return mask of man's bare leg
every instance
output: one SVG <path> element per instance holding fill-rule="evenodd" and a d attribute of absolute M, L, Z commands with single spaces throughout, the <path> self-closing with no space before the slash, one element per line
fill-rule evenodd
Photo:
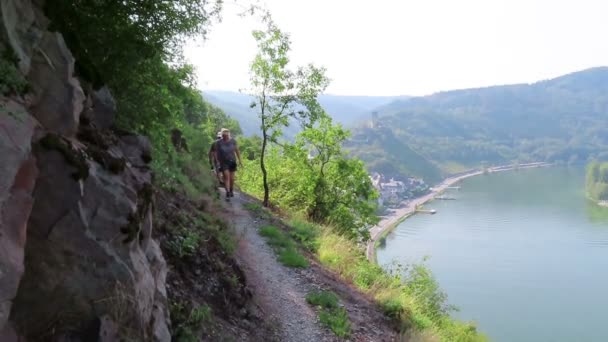
<path fill-rule="evenodd" d="M 227 170 L 223 171 L 223 172 L 225 188 L 227 198 L 228 198 L 230 190 L 232 186 L 231 178 L 230 176 L 230 172 Z"/>

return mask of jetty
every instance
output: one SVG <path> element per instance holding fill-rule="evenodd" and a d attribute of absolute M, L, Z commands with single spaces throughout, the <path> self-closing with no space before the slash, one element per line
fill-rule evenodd
<path fill-rule="evenodd" d="M 437 213 L 438 212 L 434 209 L 417 209 L 416 212 L 419 213 L 423 213 L 430 214 L 432 215 Z"/>

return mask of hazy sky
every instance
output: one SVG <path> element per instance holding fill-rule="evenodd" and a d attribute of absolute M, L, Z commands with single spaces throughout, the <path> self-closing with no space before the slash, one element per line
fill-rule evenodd
<path fill-rule="evenodd" d="M 291 34 L 292 45 L 291 58 L 295 66 L 311 62 L 326 67 L 332 82 L 326 93 L 346 95 L 422 95 L 444 90 L 513 83 L 532 82 L 595 66 L 608 65 L 608 0 L 345 0 L 266 0 L 267 5 L 281 29 Z M 187 58 L 198 67 L 200 87 L 204 89 L 236 90 L 247 87 L 249 79 L 248 67 L 256 51 L 251 31 L 257 24 L 251 19 L 244 19 L 235 15 L 238 8 L 231 0 L 226 0 L 222 23 L 213 25 L 206 42 L 194 42 L 186 48 Z"/>

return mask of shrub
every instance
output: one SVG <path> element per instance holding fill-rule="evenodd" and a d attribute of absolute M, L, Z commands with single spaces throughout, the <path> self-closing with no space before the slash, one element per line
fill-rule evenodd
<path fill-rule="evenodd" d="M 338 307 L 339 300 L 335 293 L 328 291 L 315 291 L 310 293 L 306 297 L 306 301 L 312 305 L 319 306 L 321 309 L 319 313 L 319 318 L 322 324 L 328 327 L 339 337 L 346 337 L 350 336 L 350 329 L 351 331 L 350 323 L 346 309 Z"/>
<path fill-rule="evenodd" d="M 286 266 L 290 267 L 299 268 L 305 268 L 309 266 L 307 259 L 299 253 L 293 248 L 287 248 L 279 253 L 279 261 Z"/>
<path fill-rule="evenodd" d="M 291 235 L 294 239 L 300 242 L 304 247 L 313 252 L 317 252 L 319 245 L 319 241 L 320 229 L 317 225 L 309 223 L 305 221 L 295 219 L 290 221 L 289 225 L 292 228 Z"/>
<path fill-rule="evenodd" d="M 172 320 L 176 329 L 174 336 L 175 341 L 182 342 L 196 342 L 200 340 L 195 333 L 202 328 L 205 323 L 211 322 L 213 318 L 211 308 L 206 304 L 192 308 L 188 311 L 188 305 L 180 302 L 174 302 L 170 307 Z"/>
<path fill-rule="evenodd" d="M 199 233 L 192 230 L 183 229 L 168 243 L 171 251 L 174 255 L 180 258 L 191 256 L 195 253 L 198 248 L 200 244 L 201 237 Z"/>
<path fill-rule="evenodd" d="M 351 325 L 346 311 L 343 307 L 331 310 L 322 310 L 319 315 L 319 318 L 322 324 L 326 325 L 328 327 L 333 331 L 335 335 L 345 338 L 349 337 L 351 332 Z"/>
<path fill-rule="evenodd" d="M 329 291 L 317 291 L 309 293 L 306 297 L 306 301 L 310 304 L 322 307 L 328 309 L 332 309 L 337 308 L 338 304 L 338 297 L 333 292 Z"/>
<path fill-rule="evenodd" d="M 22 94 L 27 92 L 29 88 L 29 85 L 17 68 L 18 58 L 10 48 L 4 51 L 0 56 L 0 95 L 17 94 Z"/>

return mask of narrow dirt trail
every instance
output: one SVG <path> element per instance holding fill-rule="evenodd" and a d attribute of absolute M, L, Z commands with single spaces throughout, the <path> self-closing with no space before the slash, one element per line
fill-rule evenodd
<path fill-rule="evenodd" d="M 398 337 L 387 318 L 364 296 L 347 285 L 336 279 L 334 275 L 323 269 L 313 260 L 308 269 L 295 269 L 286 267 L 278 262 L 274 252 L 258 233 L 258 229 L 270 223 L 266 220 L 251 213 L 242 206 L 250 200 L 238 193 L 227 206 L 232 213 L 233 224 L 239 239 L 237 258 L 241 264 L 246 275 L 248 284 L 254 295 L 254 299 L 268 322 L 276 328 L 275 336 L 267 336 L 267 341 L 307 342 L 312 341 L 345 341 L 336 336 L 319 322 L 317 312 L 305 300 L 306 294 L 315 290 L 332 290 L 339 296 L 349 315 L 352 326 L 352 334 L 348 341 L 398 341 Z"/>
<path fill-rule="evenodd" d="M 274 252 L 256 231 L 266 223 L 254 217 L 242 207 L 243 202 L 240 197 L 235 197 L 231 202 L 234 218 L 234 226 L 240 239 L 237 256 L 244 267 L 248 285 L 252 290 L 260 307 L 268 320 L 276 325 L 277 331 L 275 338 L 279 341 L 307 342 L 312 341 L 339 341 L 331 332 L 323 328 L 318 321 L 316 311 L 306 302 L 305 297 L 308 292 L 314 289 L 300 279 L 299 271 L 285 267 L 278 262 Z"/>

